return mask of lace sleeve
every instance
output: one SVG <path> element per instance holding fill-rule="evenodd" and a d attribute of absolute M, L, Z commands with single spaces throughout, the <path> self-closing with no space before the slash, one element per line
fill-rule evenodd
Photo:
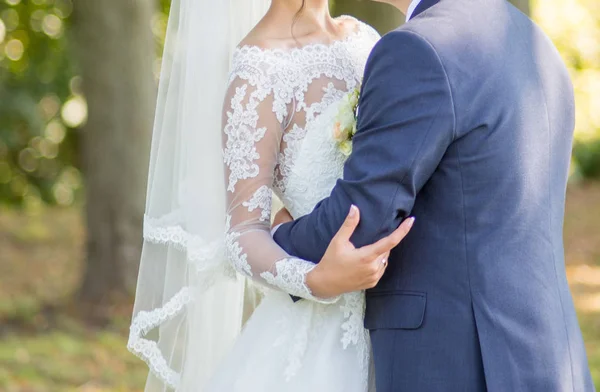
<path fill-rule="evenodd" d="M 324 303 L 334 303 L 336 298 L 324 300 L 314 297 L 305 282 L 306 275 L 315 267 L 314 263 L 290 256 L 274 242 L 270 234 L 270 226 L 272 195 L 272 187 L 287 108 L 278 104 L 269 88 L 256 87 L 257 83 L 237 77 L 232 80 L 228 91 L 223 111 L 224 121 L 223 144 L 227 190 L 227 230 L 225 244 L 227 258 L 236 270 L 260 283 L 296 296 Z"/>

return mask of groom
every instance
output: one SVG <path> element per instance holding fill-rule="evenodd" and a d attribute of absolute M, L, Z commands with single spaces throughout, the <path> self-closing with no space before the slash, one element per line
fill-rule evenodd
<path fill-rule="evenodd" d="M 573 91 L 569 77 L 556 49 L 538 27 L 505 0 L 402 0 L 386 0 L 408 15 L 409 22 L 382 38 L 373 51 L 366 67 L 353 152 L 345 167 L 344 178 L 310 215 L 279 226 L 273 237 L 289 254 L 320 262 L 352 204 L 359 208 L 362 218 L 351 239 L 357 247 L 375 242 L 393 232 L 410 213 L 417 218 L 411 232 L 391 254 L 389 265 L 377 287 L 368 291 L 365 325 L 371 332 L 378 392 L 433 392 L 594 391 L 584 347 L 565 275 L 562 236 L 565 192 L 574 123 Z M 322 290 L 336 286 L 335 280 L 322 281 Z M 326 257 L 336 258 L 335 250 Z M 346 253 L 338 255 L 342 263 Z"/>

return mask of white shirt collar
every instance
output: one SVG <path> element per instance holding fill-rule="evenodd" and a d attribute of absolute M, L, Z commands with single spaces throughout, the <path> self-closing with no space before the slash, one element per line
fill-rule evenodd
<path fill-rule="evenodd" d="M 410 20 L 411 17 L 417 7 L 421 1 L 422 0 L 412 0 L 408 8 L 406 15 L 406 21 Z"/>

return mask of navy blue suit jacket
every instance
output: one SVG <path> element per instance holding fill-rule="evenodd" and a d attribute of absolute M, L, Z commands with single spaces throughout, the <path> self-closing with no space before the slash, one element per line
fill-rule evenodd
<path fill-rule="evenodd" d="M 357 246 L 367 245 L 391 233 L 410 214 L 417 218 L 411 233 L 391 254 L 388 270 L 377 287 L 367 292 L 366 327 L 371 331 L 378 392 L 481 391 L 594 391 L 564 268 L 562 232 L 565 193 L 574 124 L 573 89 L 566 69 L 552 43 L 530 19 L 504 0 L 422 0 L 411 21 L 380 39 L 367 62 L 359 108 L 358 131 L 343 176 L 329 196 L 308 215 L 278 228 L 274 239 L 290 254 L 318 262 L 354 203 L 361 211 L 361 221 L 351 241 Z"/>

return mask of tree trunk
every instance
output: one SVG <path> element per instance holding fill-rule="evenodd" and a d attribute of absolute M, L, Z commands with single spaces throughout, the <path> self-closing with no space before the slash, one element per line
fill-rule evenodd
<path fill-rule="evenodd" d="M 524 13 L 529 16 L 531 15 L 530 10 L 530 4 L 529 0 L 510 0 L 511 3 Z"/>
<path fill-rule="evenodd" d="M 404 16 L 395 8 L 387 4 L 364 0 L 335 0 L 333 10 L 333 15 L 352 15 L 376 28 L 382 35 L 400 26 L 404 20 Z"/>
<path fill-rule="evenodd" d="M 155 9 L 153 0 L 76 0 L 75 5 L 74 35 L 83 78 L 83 89 L 88 105 L 88 120 L 82 135 L 82 163 L 86 185 L 87 254 L 86 269 L 79 297 L 85 301 L 98 302 L 115 294 L 130 294 L 135 286 L 142 240 L 142 226 L 149 150 L 156 90 L 153 78 L 154 44 L 151 29 L 151 19 Z"/>

